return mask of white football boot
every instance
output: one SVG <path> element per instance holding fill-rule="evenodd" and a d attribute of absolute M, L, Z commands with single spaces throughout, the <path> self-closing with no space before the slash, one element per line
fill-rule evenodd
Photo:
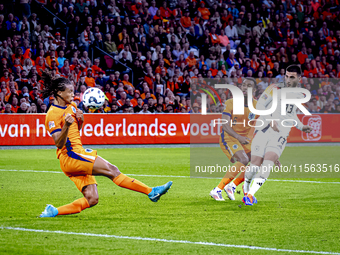
<path fill-rule="evenodd" d="M 222 190 L 217 187 L 216 187 L 210 192 L 210 196 L 217 201 L 225 201 L 225 200 L 222 196 Z"/>
<path fill-rule="evenodd" d="M 234 196 L 236 189 L 236 185 L 232 182 L 230 183 L 226 186 L 225 187 L 224 189 L 227 194 L 229 199 L 231 200 L 235 200 L 235 194 Z"/>

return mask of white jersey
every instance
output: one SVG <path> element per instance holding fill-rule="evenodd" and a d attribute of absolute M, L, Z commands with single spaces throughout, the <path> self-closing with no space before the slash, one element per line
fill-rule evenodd
<path fill-rule="evenodd" d="M 289 134 L 292 127 L 294 126 L 300 130 L 302 130 L 303 126 L 296 113 L 297 107 L 295 104 L 290 104 L 286 105 L 286 115 L 281 114 L 281 91 L 276 84 L 272 84 L 263 92 L 258 101 L 256 108 L 258 110 L 266 110 L 271 108 L 273 101 L 273 89 L 276 88 L 277 92 L 278 102 L 276 110 L 270 115 L 260 115 L 257 125 L 258 127 L 263 121 L 264 125 L 255 129 L 259 130 L 263 130 L 265 128 L 271 129 L 273 119 L 278 123 L 278 127 L 280 135 L 287 137 Z M 287 98 L 292 99 L 299 99 L 305 97 L 303 93 L 298 92 L 296 93 L 287 93 Z"/>

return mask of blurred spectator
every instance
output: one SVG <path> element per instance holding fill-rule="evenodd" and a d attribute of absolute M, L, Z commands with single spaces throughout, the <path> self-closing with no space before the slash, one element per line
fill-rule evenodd
<path fill-rule="evenodd" d="M 27 103 L 23 102 L 24 103 L 21 103 L 20 107 L 17 112 L 18 113 L 27 113 L 29 107 L 28 107 Z"/>
<path fill-rule="evenodd" d="M 144 104 L 142 107 L 142 111 L 140 111 L 138 112 L 142 114 L 151 113 L 148 109 L 149 108 L 148 104 Z"/>
<path fill-rule="evenodd" d="M 85 27 L 85 30 L 80 34 L 79 43 L 79 47 L 85 51 L 89 52 L 89 47 L 93 44 L 94 40 L 94 36 L 92 31 L 89 29 L 91 29 L 89 25 Z"/>

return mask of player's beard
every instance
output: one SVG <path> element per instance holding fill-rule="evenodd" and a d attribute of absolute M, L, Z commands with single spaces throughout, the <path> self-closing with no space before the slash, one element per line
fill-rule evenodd
<path fill-rule="evenodd" d="M 293 88 L 298 86 L 299 81 L 295 82 L 291 82 L 291 86 L 287 86 L 289 85 L 285 82 L 287 81 L 282 82 L 284 83 L 284 87 L 288 87 Z"/>
<path fill-rule="evenodd" d="M 298 86 L 298 82 L 292 82 L 290 88 L 296 88 Z"/>

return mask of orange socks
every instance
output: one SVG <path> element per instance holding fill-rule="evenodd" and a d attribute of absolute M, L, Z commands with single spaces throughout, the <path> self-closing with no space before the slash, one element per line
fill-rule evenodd
<path fill-rule="evenodd" d="M 113 182 L 119 186 L 125 188 L 139 192 L 146 194 L 148 194 L 151 192 L 152 188 L 151 188 L 137 180 L 129 177 L 123 174 L 120 174 L 120 175 L 113 179 Z M 63 215 L 79 213 L 83 210 L 90 207 L 88 202 L 86 198 L 84 197 L 83 197 L 71 203 L 57 208 L 58 210 L 58 215 Z"/>
<path fill-rule="evenodd" d="M 90 207 L 88 202 L 86 198 L 84 197 L 83 197 L 71 203 L 57 208 L 58 210 L 58 215 L 63 215 L 79 213 L 83 210 Z"/>
<path fill-rule="evenodd" d="M 221 182 L 219 183 L 218 188 L 220 188 L 222 191 L 226 185 L 230 183 L 233 179 L 234 178 L 222 178 Z"/>
<path fill-rule="evenodd" d="M 246 167 L 241 163 L 240 162 L 236 162 L 232 167 L 230 171 L 226 173 L 226 174 L 217 187 L 221 189 L 221 190 L 224 189 L 225 186 L 231 182 L 240 171 L 242 166 Z"/>
<path fill-rule="evenodd" d="M 152 188 L 151 188 L 139 181 L 135 179 L 129 177 L 121 173 L 121 174 L 114 178 L 113 181 L 114 183 L 120 187 L 136 191 L 142 193 L 147 194 L 147 195 L 151 192 Z"/>
<path fill-rule="evenodd" d="M 234 180 L 234 184 L 237 186 L 244 181 L 244 171 L 242 171 L 238 177 Z"/>

